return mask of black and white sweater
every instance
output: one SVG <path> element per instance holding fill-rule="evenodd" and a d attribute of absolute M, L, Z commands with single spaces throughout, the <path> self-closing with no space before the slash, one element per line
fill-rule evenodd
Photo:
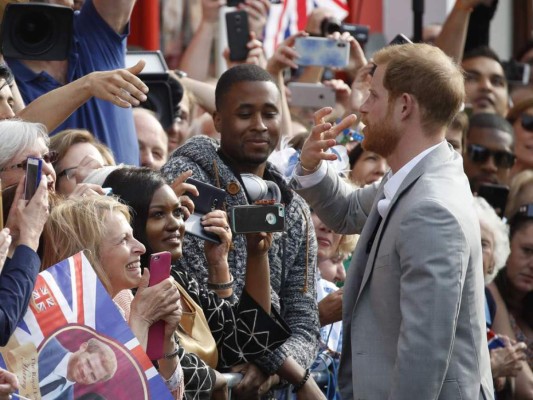
<path fill-rule="evenodd" d="M 319 325 L 315 281 L 315 269 L 317 244 L 308 206 L 303 199 L 289 188 L 281 175 L 271 164 L 267 164 L 264 178 L 274 180 L 281 189 L 282 200 L 285 204 L 285 219 L 286 233 L 275 233 L 269 255 L 273 306 L 279 311 L 292 332 L 291 337 L 280 347 L 272 353 L 254 362 L 266 372 L 272 374 L 279 369 L 287 356 L 292 356 L 302 367 L 307 368 L 312 364 L 318 351 Z M 182 172 L 192 169 L 194 178 L 208 183 L 226 190 L 229 183 L 239 183 L 233 172 L 217 154 L 218 142 L 205 136 L 197 136 L 192 138 L 174 152 L 162 169 L 163 176 L 170 183 Z M 203 241 L 187 234 L 184 239 L 183 256 L 179 261 L 177 267 L 193 275 L 201 283 L 207 284 L 207 262 L 204 254 Z M 233 239 L 234 248 L 228 256 L 228 261 L 234 280 L 234 294 L 239 298 L 243 289 L 245 278 L 247 254 L 246 249 L 246 240 L 244 235 L 235 235 Z M 226 202 L 228 206 L 248 204 L 244 190 L 240 190 L 235 195 L 228 193 Z M 284 284 L 282 289 L 282 268 L 284 262 Z"/>

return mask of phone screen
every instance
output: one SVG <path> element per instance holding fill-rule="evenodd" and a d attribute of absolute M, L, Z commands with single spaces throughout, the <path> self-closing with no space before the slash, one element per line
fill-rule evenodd
<path fill-rule="evenodd" d="M 27 162 L 25 182 L 25 191 L 24 200 L 30 200 L 33 196 L 38 186 L 39 182 L 41 178 L 42 160 L 38 158 L 28 157 Z"/>

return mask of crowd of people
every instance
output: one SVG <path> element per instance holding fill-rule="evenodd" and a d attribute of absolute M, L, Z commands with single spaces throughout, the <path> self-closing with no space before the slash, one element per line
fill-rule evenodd
<path fill-rule="evenodd" d="M 234 399 L 533 399 L 533 84 L 510 84 L 498 55 L 488 46 L 488 26 L 499 1 L 457 0 L 442 26 L 431 26 L 424 43 L 385 46 L 367 59 L 363 45 L 347 32 L 324 33 L 323 23 L 334 19 L 333 10 L 316 7 L 309 16 L 305 29 L 288 37 L 268 56 L 263 49 L 264 29 L 272 5 L 269 0 L 246 0 L 236 7 L 249 15 L 248 58 L 232 62 L 228 48 L 215 55 L 218 24 L 226 0 L 162 1 L 164 52 L 169 65 L 168 96 L 155 102 L 143 77 L 144 61 L 125 69 L 129 22 L 136 0 L 49 0 L 53 3 L 75 9 L 69 58 L 57 61 L 6 58 L 0 66 L 0 169 L 3 228 L 0 232 L 0 346 L 6 345 L 27 311 L 38 273 L 83 250 L 103 286 L 145 351 L 151 325 L 164 320 L 163 356 L 152 360 L 174 399 L 229 399 L 227 372 L 239 372 L 243 378 L 230 391 Z M 118 368 L 105 346 L 92 339 L 66 356 L 52 340 L 46 357 L 44 347 L 38 359 L 56 360 L 51 373 L 39 372 L 42 399 L 73 398 L 75 385 L 87 386 L 110 379 Z M 324 36 L 350 47 L 348 67 L 300 66 L 295 41 L 307 36 Z M 284 228 L 273 232 L 238 233 L 228 211 L 245 205 L 265 206 L 282 203 Z M 336 105 L 313 108 L 293 105 L 290 81 L 332 89 Z M 202 237 L 185 228 L 202 196 L 189 177 L 224 191 L 224 204 L 215 204 L 200 218 Z M 158 252 L 170 253 L 171 276 L 150 287 L 150 257 Z M 31 157 L 42 160 L 42 173 L 33 197 L 25 198 L 26 174 Z M 20 387 L 16 374 L 0 368 L 0 399 L 7 399 Z M 515 60 L 533 65 L 532 40 Z M 269 195 L 252 193 L 250 175 Z M 163 100 L 172 112 L 170 123 L 157 104 Z M 226 71 L 215 77 L 219 57 L 225 58 Z M 73 360 L 61 375 L 55 368 L 67 358 Z M 468 29 L 470 22 L 486 18 L 481 29 Z"/>

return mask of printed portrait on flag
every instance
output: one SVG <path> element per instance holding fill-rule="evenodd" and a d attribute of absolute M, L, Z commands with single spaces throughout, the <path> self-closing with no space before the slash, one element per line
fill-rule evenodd
<path fill-rule="evenodd" d="M 83 253 L 79 253 L 39 274 L 28 310 L 6 347 L 0 348 L 0 365 L 18 375 L 20 386 L 19 394 L 35 400 L 100 398 L 105 399 L 173 399 L 162 379 L 147 356 L 114 303 L 101 283 Z"/>

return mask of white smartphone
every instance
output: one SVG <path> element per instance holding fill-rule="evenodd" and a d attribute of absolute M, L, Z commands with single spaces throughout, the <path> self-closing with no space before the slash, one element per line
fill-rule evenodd
<path fill-rule="evenodd" d="M 320 84 L 291 82 L 287 85 L 290 92 L 290 100 L 289 105 L 293 106 L 318 109 L 327 106 L 334 107 L 336 103 L 336 98 L 334 89 Z"/>
<path fill-rule="evenodd" d="M 297 63 L 303 66 L 319 66 L 341 68 L 345 68 L 349 63 L 350 47 L 348 42 L 340 40 L 336 40 L 331 38 L 315 37 L 297 37 L 294 48 L 299 56 Z"/>

